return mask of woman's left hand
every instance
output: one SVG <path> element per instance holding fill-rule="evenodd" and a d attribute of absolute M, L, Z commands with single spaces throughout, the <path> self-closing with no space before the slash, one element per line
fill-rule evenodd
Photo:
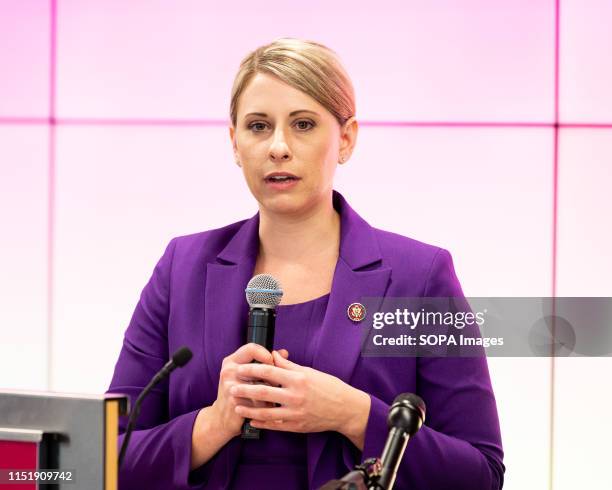
<path fill-rule="evenodd" d="M 270 386 L 262 384 L 237 384 L 230 389 L 233 396 L 281 404 L 280 407 L 257 408 L 240 405 L 235 407 L 236 413 L 251 420 L 251 425 L 257 428 L 306 433 L 306 432 L 337 431 L 349 438 L 359 449 L 363 449 L 363 444 L 370 407 L 370 398 L 368 394 L 345 383 L 338 378 L 323 372 L 291 362 L 273 350 L 274 365 L 256 364 L 243 364 L 238 367 L 237 374 L 242 377 L 259 379 L 267 382 Z"/>

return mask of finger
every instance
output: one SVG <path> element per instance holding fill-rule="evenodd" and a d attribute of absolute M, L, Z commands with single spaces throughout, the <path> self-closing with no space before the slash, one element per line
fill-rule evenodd
<path fill-rule="evenodd" d="M 259 384 L 255 385 L 247 384 L 236 384 L 230 390 L 232 395 L 266 402 L 286 404 L 291 403 L 291 396 L 286 389 Z"/>
<path fill-rule="evenodd" d="M 280 349 L 275 352 L 278 352 L 284 359 L 288 359 L 289 357 L 289 352 L 285 349 Z"/>
<path fill-rule="evenodd" d="M 295 375 L 287 370 L 273 365 L 255 364 L 243 364 L 237 367 L 237 376 L 243 377 L 244 376 L 258 379 L 266 381 L 272 385 L 280 385 L 287 386 Z"/>
<path fill-rule="evenodd" d="M 235 378 L 238 382 L 244 383 L 251 384 L 259 382 L 261 380 L 258 378 L 252 377 L 239 375 L 237 374 Z"/>
<path fill-rule="evenodd" d="M 280 355 L 277 351 L 273 351 L 272 355 L 274 364 L 275 365 L 284 369 L 295 370 L 299 370 L 302 366 L 299 365 L 290 361 L 286 358 Z"/>
<path fill-rule="evenodd" d="M 264 401 L 256 400 L 252 400 L 252 404 L 250 405 L 251 407 L 262 408 L 274 407 L 275 405 L 276 404 Z"/>
<path fill-rule="evenodd" d="M 250 425 L 256 428 L 272 430 L 283 431 L 287 431 L 296 432 L 292 424 L 282 420 L 271 421 L 251 420 Z"/>
<path fill-rule="evenodd" d="M 272 364 L 273 360 L 270 352 L 263 346 L 253 343 L 249 343 L 242 346 L 229 356 L 231 360 L 239 364 L 249 363 L 255 360 L 265 364 Z"/>
<path fill-rule="evenodd" d="M 288 421 L 292 420 L 295 416 L 292 410 L 285 407 L 257 408 L 253 407 L 238 406 L 234 408 L 236 413 L 243 417 L 263 421 L 270 421 L 279 420 Z"/>
<path fill-rule="evenodd" d="M 254 404 L 253 400 L 247 398 L 239 397 L 234 397 L 235 402 L 235 406 L 241 405 L 242 406 L 253 406 Z"/>
<path fill-rule="evenodd" d="M 238 406 L 255 407 L 261 408 L 272 407 L 276 406 L 272 403 L 256 400 L 246 398 L 242 398 L 234 397 L 235 402 L 234 405 L 229 409 L 233 410 L 233 407 Z"/>

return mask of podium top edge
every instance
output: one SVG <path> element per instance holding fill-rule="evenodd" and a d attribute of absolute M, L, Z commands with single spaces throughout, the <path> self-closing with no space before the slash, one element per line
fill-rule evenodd
<path fill-rule="evenodd" d="M 85 400 L 93 400 L 102 401 L 120 399 L 126 398 L 128 396 L 118 393 L 106 393 L 98 394 L 76 393 L 70 393 L 47 391 L 23 390 L 18 390 L 10 389 L 12 390 L 0 389 L 0 396 L 18 396 L 44 398 L 65 398 Z"/>
<path fill-rule="evenodd" d="M 30 429 L 12 428 L 8 428 L 0 427 L 0 440 L 5 441 L 32 442 L 39 442 L 43 440 L 44 431 L 40 430 Z"/>

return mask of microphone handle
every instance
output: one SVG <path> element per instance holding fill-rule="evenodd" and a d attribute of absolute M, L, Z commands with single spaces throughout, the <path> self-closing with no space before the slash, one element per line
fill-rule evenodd
<path fill-rule="evenodd" d="M 392 488 L 394 484 L 399 466 L 410 437 L 407 431 L 395 427 L 391 427 L 383 451 L 381 458 L 382 468 L 378 479 L 376 488 L 380 488 L 384 490 L 388 490 Z"/>
<path fill-rule="evenodd" d="M 275 326 L 275 318 L 276 314 L 275 310 L 271 308 L 255 307 L 249 308 L 247 335 L 247 343 L 255 343 L 264 347 L 269 351 L 273 350 Z M 244 439 L 259 439 L 261 434 L 261 430 L 250 425 L 250 419 L 245 419 L 243 424 L 241 438 Z M 254 360 L 253 363 L 259 363 Z"/>
<path fill-rule="evenodd" d="M 274 309 L 254 307 L 249 309 L 249 313 L 247 335 L 247 343 L 255 343 L 261 345 L 271 352 L 274 342 L 275 320 L 276 313 Z"/>

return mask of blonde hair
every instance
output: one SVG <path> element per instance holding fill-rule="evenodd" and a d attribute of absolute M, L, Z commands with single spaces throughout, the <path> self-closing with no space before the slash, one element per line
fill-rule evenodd
<path fill-rule="evenodd" d="M 238 99 L 252 78 L 258 73 L 264 73 L 272 75 L 291 86 L 312 97 L 330 112 L 342 126 L 351 117 L 355 115 L 355 97 L 352 83 L 335 52 L 323 45 L 315 42 L 291 38 L 280 38 L 249 53 L 242 61 L 231 91 L 230 115 L 232 124 L 236 127 Z"/>

